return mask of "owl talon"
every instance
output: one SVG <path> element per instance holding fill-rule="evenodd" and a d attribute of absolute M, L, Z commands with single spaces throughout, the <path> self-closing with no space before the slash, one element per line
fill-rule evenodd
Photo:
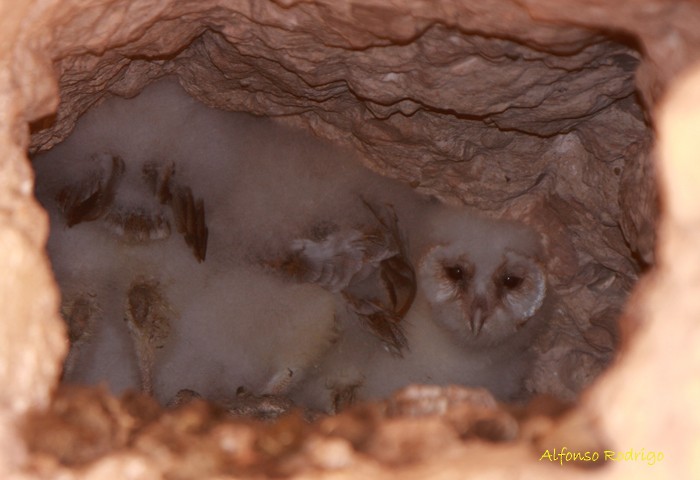
<path fill-rule="evenodd" d="M 286 394 L 292 386 L 295 374 L 295 369 L 287 368 L 276 373 L 267 383 L 265 387 L 262 391 L 262 395 L 279 395 Z"/>
<path fill-rule="evenodd" d="M 249 392 L 243 387 L 239 387 L 234 400 L 230 401 L 226 407 L 230 414 L 237 416 L 241 416 L 263 420 L 273 420 L 290 411 L 294 406 L 293 402 L 284 396 L 263 394 L 258 396 Z"/>

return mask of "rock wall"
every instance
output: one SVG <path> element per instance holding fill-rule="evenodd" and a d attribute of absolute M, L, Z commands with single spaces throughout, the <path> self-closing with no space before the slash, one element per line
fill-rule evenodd
<path fill-rule="evenodd" d="M 496 215 L 518 216 L 538 227 L 548 241 L 554 283 L 564 302 L 549 337 L 538 347 L 543 356 L 532 388 L 571 398 L 613 359 L 618 335 L 616 325 L 621 306 L 644 269 L 657 265 L 623 324 L 629 334 L 622 359 L 584 399 L 583 408 L 617 448 L 666 448 L 667 459 L 655 471 L 622 461 L 604 471 L 654 475 L 690 466 L 693 443 L 678 444 L 697 426 L 697 416 L 681 423 L 672 411 L 699 397 L 685 369 L 663 370 L 678 352 L 688 352 L 687 365 L 699 367 L 691 346 L 698 332 L 692 326 L 693 298 L 685 306 L 679 293 L 693 286 L 692 213 L 695 203 L 693 167 L 680 145 L 694 139 L 691 132 L 679 139 L 670 135 L 700 121 L 688 113 L 700 81 L 688 82 L 666 108 L 661 134 L 663 149 L 651 149 L 661 100 L 680 73 L 700 56 L 700 7 L 690 1 L 598 2 L 564 1 L 418 1 L 359 0 L 351 2 L 296 1 L 182 1 L 0 0 L 0 116 L 0 263 L 5 273 L 0 281 L 0 382 L 0 445 L 5 446 L 0 473 L 15 471 L 23 461 L 22 446 L 14 440 L 14 424 L 29 407 L 44 408 L 56 383 L 65 346 L 48 262 L 42 251 L 47 235 L 47 220 L 32 198 L 32 173 L 26 154 L 51 147 L 68 135 L 78 116 L 110 93 L 131 97 L 156 77 L 176 73 L 190 94 L 215 107 L 279 116 L 332 140 L 359 148 L 370 167 L 447 201 L 471 204 Z M 662 200 L 669 213 L 663 219 L 657 259 L 654 250 L 657 215 L 656 169 L 663 171 Z M 672 357 L 661 362 L 665 339 L 676 333 Z M 450 464 L 426 461 L 426 467 L 458 472 L 463 463 Z M 485 468 L 503 468 L 496 453 L 483 456 Z M 679 388 L 680 394 L 660 404 L 665 384 Z M 688 261 L 671 262 L 671 248 L 688 254 Z M 676 312 L 679 329 L 670 330 L 668 316 Z M 671 426 L 680 429 L 675 439 L 670 436 Z"/>

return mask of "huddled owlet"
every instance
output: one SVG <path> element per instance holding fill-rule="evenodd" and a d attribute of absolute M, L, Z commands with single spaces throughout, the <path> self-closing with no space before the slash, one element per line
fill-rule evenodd
<path fill-rule="evenodd" d="M 424 203 L 422 209 L 414 205 L 405 215 L 414 214 L 406 235 L 409 245 L 409 258 L 416 271 L 417 295 L 402 322 L 407 347 L 401 356 L 390 355 L 378 348 L 368 331 L 351 322 L 343 324 L 341 338 L 310 378 L 293 393 L 298 402 L 333 411 L 350 400 L 382 397 L 409 383 L 456 384 L 485 387 L 502 400 L 520 399 L 526 396 L 523 383 L 534 359 L 532 348 L 535 339 L 544 328 L 551 313 L 553 300 L 544 266 L 544 253 L 539 234 L 520 222 L 487 218 L 471 210 Z"/>

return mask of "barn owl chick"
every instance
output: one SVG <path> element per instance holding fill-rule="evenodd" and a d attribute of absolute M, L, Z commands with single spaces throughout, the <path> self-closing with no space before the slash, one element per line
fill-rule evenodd
<path fill-rule="evenodd" d="M 333 412 L 350 392 L 353 401 L 387 396 L 395 390 L 411 383 L 454 384 L 485 387 L 502 400 L 516 399 L 524 395 L 524 380 L 535 356 L 530 347 L 545 325 L 551 311 L 552 295 L 548 288 L 540 239 L 536 232 L 521 223 L 483 218 L 466 208 L 427 207 L 420 220 L 412 224 L 407 236 L 411 244 L 410 257 L 416 268 L 417 295 L 403 322 L 409 347 L 399 359 L 377 348 L 370 334 L 351 324 L 345 324 L 339 340 L 310 380 L 294 392 L 295 401 Z"/>

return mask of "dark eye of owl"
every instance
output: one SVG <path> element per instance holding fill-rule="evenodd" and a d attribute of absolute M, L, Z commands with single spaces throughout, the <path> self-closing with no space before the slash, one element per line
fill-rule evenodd
<path fill-rule="evenodd" d="M 445 275 L 451 280 L 455 282 L 459 282 L 463 280 L 465 276 L 464 268 L 458 265 L 448 266 L 444 267 Z"/>
<path fill-rule="evenodd" d="M 501 280 L 503 286 L 508 289 L 511 290 L 518 288 L 523 282 L 524 278 L 516 275 L 504 274 Z"/>

